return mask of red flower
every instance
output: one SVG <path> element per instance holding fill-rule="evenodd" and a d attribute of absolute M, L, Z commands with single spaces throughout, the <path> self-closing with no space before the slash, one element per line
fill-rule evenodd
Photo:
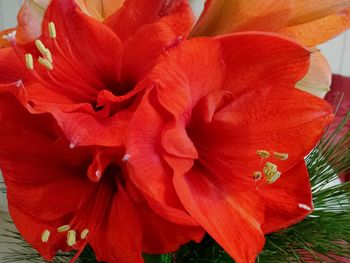
<path fill-rule="evenodd" d="M 10 213 L 20 233 L 45 259 L 50 260 L 58 250 L 68 251 L 74 249 L 79 251 L 76 258 L 87 244 L 91 245 L 100 261 L 113 262 L 143 262 L 142 253 L 166 253 L 176 250 L 181 245 L 191 240 L 201 240 L 204 231 L 192 220 L 188 217 L 187 224 L 178 224 L 158 216 L 148 205 L 137 188 L 132 184 L 124 171 L 125 167 L 122 157 L 124 153 L 124 149 L 114 148 L 107 149 L 102 148 L 80 147 L 71 150 L 66 147 L 67 143 L 53 118 L 47 114 L 32 115 L 25 110 L 11 94 L 0 96 L 0 118 L 2 125 L 0 132 L 0 163 L 6 183 Z M 91 181 L 98 172 L 101 179 L 98 183 Z"/>
<path fill-rule="evenodd" d="M 213 38 L 192 39 L 169 51 L 148 75 L 145 81 L 149 86 L 128 127 L 126 152 L 129 156 L 128 166 L 131 180 L 145 194 L 162 203 L 167 192 L 175 192 L 190 215 L 238 262 L 253 262 L 264 245 L 264 234 L 284 228 L 301 220 L 311 212 L 313 208 L 308 173 L 303 159 L 319 140 L 326 125 L 332 120 L 332 107 L 324 101 L 294 88 L 296 82 L 302 78 L 308 69 L 309 51 L 292 42 L 272 34 L 246 33 Z M 172 202 L 167 198 L 166 203 Z"/>
<path fill-rule="evenodd" d="M 138 91 L 133 88 L 146 72 L 152 67 L 159 55 L 178 41 L 182 37 L 186 37 L 192 25 L 192 12 L 186 0 L 165 1 L 161 0 L 154 0 L 146 2 L 131 0 L 126 1 L 123 7 L 106 19 L 103 24 L 81 12 L 77 7 L 73 0 L 53 0 L 47 10 L 43 25 L 44 36 L 36 42 L 26 46 L 17 46 L 12 32 L 6 38 L 12 43 L 13 47 L 0 49 L 0 84 L 7 84 L 1 87 L 0 91 L 10 91 L 16 94 L 29 111 L 36 113 L 48 112 L 53 114 L 69 140 L 72 146 L 97 144 L 107 146 L 121 145 L 122 129 L 122 122 L 128 118 L 127 114 L 120 112 L 130 104 L 130 100 Z"/>

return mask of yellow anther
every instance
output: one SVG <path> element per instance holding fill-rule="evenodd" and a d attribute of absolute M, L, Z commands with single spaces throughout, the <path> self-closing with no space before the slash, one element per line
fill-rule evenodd
<path fill-rule="evenodd" d="M 70 230 L 70 225 L 64 225 L 62 226 L 58 228 L 57 227 L 57 232 L 62 233 L 62 232 L 66 232 L 66 231 Z"/>
<path fill-rule="evenodd" d="M 264 150 L 257 150 L 256 153 L 257 155 L 264 159 L 266 159 L 270 157 L 270 153 L 268 151 Z"/>
<path fill-rule="evenodd" d="M 32 55 L 28 53 L 28 54 L 25 55 L 25 62 L 28 69 L 33 70 L 34 70 L 34 66 L 33 57 Z"/>
<path fill-rule="evenodd" d="M 49 49 L 46 49 L 45 58 L 51 63 L 53 63 L 53 60 L 52 55 Z"/>
<path fill-rule="evenodd" d="M 44 243 L 48 242 L 50 235 L 50 231 L 48 230 L 44 230 L 41 237 L 41 241 Z"/>
<path fill-rule="evenodd" d="M 277 165 L 273 164 L 274 163 L 267 162 L 265 165 L 264 169 L 264 173 L 266 177 L 267 182 L 269 183 L 273 183 L 279 178 L 281 174 L 277 169 Z"/>
<path fill-rule="evenodd" d="M 38 60 L 39 64 L 40 64 L 46 68 L 46 69 L 51 71 L 52 69 L 53 71 L 53 66 L 51 62 L 48 60 L 41 57 L 40 56 Z"/>
<path fill-rule="evenodd" d="M 86 239 L 89 233 L 89 230 L 88 229 L 84 229 L 81 233 L 80 237 L 82 238 L 80 239 Z"/>
<path fill-rule="evenodd" d="M 35 44 L 37 48 L 42 55 L 46 55 L 47 49 L 44 44 L 43 44 L 41 40 L 37 39 L 36 41 L 35 39 Z"/>
<path fill-rule="evenodd" d="M 56 30 L 54 22 L 51 22 L 48 24 L 49 34 L 52 39 L 55 39 L 57 37 Z"/>
<path fill-rule="evenodd" d="M 72 246 L 76 244 L 76 231 L 72 230 L 69 230 L 67 234 L 67 244 L 68 246 Z"/>
<path fill-rule="evenodd" d="M 253 178 L 256 182 L 257 181 L 261 180 L 262 176 L 262 173 L 258 171 L 255 171 L 253 174 Z"/>
<path fill-rule="evenodd" d="M 282 153 L 274 152 L 274 156 L 276 159 L 283 160 L 287 160 L 289 156 L 288 155 L 287 153 Z"/>

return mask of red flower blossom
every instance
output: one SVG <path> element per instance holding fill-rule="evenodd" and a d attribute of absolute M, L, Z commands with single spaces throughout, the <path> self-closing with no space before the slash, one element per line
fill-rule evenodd
<path fill-rule="evenodd" d="M 244 33 L 214 38 L 192 39 L 169 51 L 147 76 L 145 81 L 149 86 L 128 126 L 126 151 L 129 156 L 128 165 L 131 180 L 146 195 L 151 196 L 160 203 L 165 201 L 166 193 L 175 192 L 188 212 L 238 263 L 253 262 L 264 245 L 264 234 L 284 228 L 301 220 L 311 212 L 313 208 L 308 173 L 303 159 L 319 140 L 326 126 L 332 120 L 332 108 L 328 103 L 295 88 L 295 83 L 303 77 L 308 69 L 309 51 L 294 43 L 272 34 Z M 172 203 L 168 198 L 165 203 Z"/>
<path fill-rule="evenodd" d="M 121 123 L 129 117 L 120 112 L 130 104 L 130 100 L 138 91 L 133 88 L 141 78 L 155 62 L 158 56 L 182 37 L 186 37 L 192 25 L 192 12 L 186 0 L 165 1 L 161 0 L 154 0 L 146 2 L 131 0 L 125 1 L 124 6 L 108 18 L 102 23 L 84 14 L 77 7 L 73 0 L 53 0 L 47 10 L 43 24 L 44 37 L 34 43 L 23 46 L 16 45 L 14 36 L 11 32 L 6 38 L 12 43 L 13 48 L 6 48 L 0 49 L 0 83 L 4 84 L 0 90 L 14 92 L 30 112 L 37 113 L 48 112 L 53 114 L 69 140 L 72 146 L 97 144 L 107 146 L 121 145 Z"/>
<path fill-rule="evenodd" d="M 108 149 L 87 147 L 79 147 L 75 149 L 68 149 L 65 139 L 53 118 L 47 114 L 34 115 L 27 112 L 11 94 L 0 96 L 1 107 L 0 112 L 2 127 L 0 131 L 0 163 L 6 183 L 10 213 L 20 233 L 45 259 L 50 260 L 58 250 L 68 251 L 74 249 L 79 251 L 76 258 L 87 244 L 91 245 L 100 261 L 113 262 L 143 262 L 142 253 L 166 253 L 176 250 L 181 245 L 191 240 L 201 240 L 204 231 L 190 218 L 185 226 L 166 220 L 155 213 L 148 205 L 137 188 L 128 179 L 122 159 L 125 150 L 117 148 Z M 101 179 L 99 184 L 89 179 L 99 172 Z M 102 173 L 104 165 L 108 165 Z"/>

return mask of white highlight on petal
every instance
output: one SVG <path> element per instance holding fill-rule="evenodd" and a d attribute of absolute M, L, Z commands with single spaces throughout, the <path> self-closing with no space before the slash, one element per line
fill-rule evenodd
<path fill-rule="evenodd" d="M 122 159 L 122 161 L 126 162 L 130 160 L 131 159 L 131 155 L 129 154 L 125 154 Z"/>
<path fill-rule="evenodd" d="M 299 208 L 309 211 L 310 211 L 313 209 L 305 204 L 300 203 L 298 206 L 299 206 Z"/>
<path fill-rule="evenodd" d="M 17 32 L 15 31 L 13 31 L 11 32 L 6 35 L 2 36 L 2 38 L 10 42 L 12 42 L 16 40 L 16 34 Z"/>

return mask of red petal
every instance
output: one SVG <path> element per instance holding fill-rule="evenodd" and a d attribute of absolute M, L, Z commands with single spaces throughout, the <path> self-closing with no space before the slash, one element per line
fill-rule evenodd
<path fill-rule="evenodd" d="M 293 86 L 306 74 L 309 64 L 309 51 L 297 44 L 277 35 L 252 32 L 228 35 L 219 38 L 211 39 L 201 38 L 188 41 L 171 50 L 147 76 L 159 85 L 159 101 L 169 111 L 176 116 L 183 114 L 190 110 L 196 102 L 211 91 L 222 89 L 232 91 L 236 96 L 251 89 L 263 89 L 273 86 Z"/>
<path fill-rule="evenodd" d="M 183 2 L 174 7 L 169 15 L 163 17 L 158 19 L 153 23 L 144 25 L 137 30 L 125 43 L 125 50 L 123 70 L 123 78 L 130 81 L 131 80 L 140 79 L 145 73 L 149 69 L 154 65 L 158 57 L 169 49 L 178 45 L 186 38 L 189 30 L 191 28 L 193 19 L 191 9 L 187 2 Z"/>
<path fill-rule="evenodd" d="M 0 84 L 10 84 L 22 79 L 22 80 L 26 77 L 26 71 L 23 66 L 18 57 L 11 46 L 7 48 L 0 48 L 0 73 L 1 71 L 0 80 Z"/>
<path fill-rule="evenodd" d="M 204 235 L 204 230 L 200 227 L 189 226 L 176 224 L 169 221 L 160 216 L 152 210 L 145 206 L 139 206 L 138 209 L 139 215 L 142 221 L 144 237 L 143 238 L 143 252 L 151 254 L 163 254 L 176 251 L 181 246 L 193 240 L 200 242 Z"/>
<path fill-rule="evenodd" d="M 139 28 L 145 25 L 156 22 L 162 18 L 177 12 L 180 5 L 181 6 L 187 6 L 187 12 L 192 12 L 186 0 L 169 0 L 171 1 L 159 0 L 142 1 L 134 0 L 128 0 L 124 2 L 123 7 L 118 11 L 109 17 L 104 23 L 113 29 L 123 42 L 129 37 L 135 34 Z M 184 28 L 185 31 L 186 36 L 192 25 L 189 25 Z M 181 25 L 184 21 L 180 21 L 181 17 L 180 16 L 178 21 Z"/>
<path fill-rule="evenodd" d="M 299 164 L 285 172 L 279 180 L 272 184 L 266 185 L 258 188 L 258 191 L 265 204 L 265 219 L 261 229 L 266 233 L 274 232 L 292 225 L 300 221 L 312 212 L 313 207 L 312 200 L 311 187 L 307 169 L 304 161 L 301 161 Z"/>
<path fill-rule="evenodd" d="M 129 155 L 127 162 L 131 180 L 144 194 L 151 207 L 164 217 L 173 222 L 180 224 L 197 225 L 185 212 L 175 192 L 172 180 L 173 174 L 170 168 L 159 154 L 162 152 L 159 139 L 165 122 L 159 114 L 162 110 L 158 105 L 154 105 L 155 100 L 149 98 L 147 93 L 144 98 L 142 103 L 138 108 L 129 124 L 127 135 L 126 153 Z"/>
<path fill-rule="evenodd" d="M 91 241 L 91 245 L 99 261 L 114 262 L 130 262 L 141 263 L 143 262 L 142 255 L 142 229 L 137 212 L 128 195 L 122 187 L 118 187 L 117 193 L 116 193 L 111 206 L 111 210 L 105 222 L 100 227 L 97 233 Z"/>
<path fill-rule="evenodd" d="M 180 198 L 187 210 L 203 227 L 238 263 L 255 262 L 255 258 L 262 249 L 264 244 L 264 236 L 260 228 L 263 218 L 263 207 L 259 206 L 257 197 L 250 191 L 232 193 L 217 187 L 215 183 L 207 179 L 205 175 L 198 169 L 194 169 L 184 176 L 176 176 L 174 179 L 175 186 Z"/>

